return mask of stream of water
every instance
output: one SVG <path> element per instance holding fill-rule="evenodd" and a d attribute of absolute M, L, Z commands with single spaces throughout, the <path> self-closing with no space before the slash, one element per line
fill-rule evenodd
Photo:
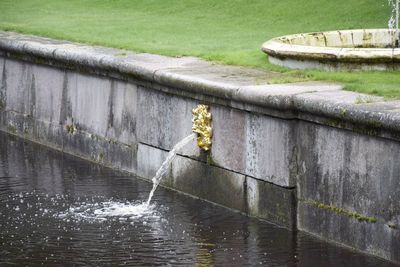
<path fill-rule="evenodd" d="M 400 1 L 398 0 L 388 0 L 388 3 L 391 8 L 391 13 L 390 18 L 388 22 L 388 26 L 390 30 L 395 30 L 395 42 L 400 48 L 400 41 L 399 43 L 400 38 L 399 25 L 399 19 L 400 5 Z"/>
<path fill-rule="evenodd" d="M 182 148 L 192 141 L 194 141 L 196 137 L 195 133 L 192 134 L 186 137 L 177 143 L 168 154 L 166 159 L 164 161 L 161 166 L 156 173 L 156 175 L 152 178 L 153 186 L 153 187 L 150 193 L 147 201 L 147 205 L 149 205 L 156 189 L 170 166 L 170 165 L 177 154 Z"/>

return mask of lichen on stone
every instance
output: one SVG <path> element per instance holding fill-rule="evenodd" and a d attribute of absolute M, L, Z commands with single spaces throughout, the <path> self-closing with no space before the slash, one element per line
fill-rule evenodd
<path fill-rule="evenodd" d="M 305 201 L 305 203 L 309 204 L 318 208 L 330 211 L 350 217 L 355 219 L 361 222 L 373 223 L 377 223 L 377 218 L 373 217 L 365 216 L 356 212 L 333 206 L 334 205 L 329 205 L 315 201 L 309 200 Z"/>
<path fill-rule="evenodd" d="M 76 127 L 72 124 L 68 124 L 65 126 L 67 133 L 68 133 L 72 135 L 75 134 L 76 130 Z"/>
<path fill-rule="evenodd" d="M 17 132 L 17 131 L 16 127 L 12 125 L 8 125 L 7 130 L 9 133 L 16 134 Z"/>
<path fill-rule="evenodd" d="M 400 228 L 400 226 L 395 224 L 387 224 L 388 227 L 394 230 L 399 230 Z"/>

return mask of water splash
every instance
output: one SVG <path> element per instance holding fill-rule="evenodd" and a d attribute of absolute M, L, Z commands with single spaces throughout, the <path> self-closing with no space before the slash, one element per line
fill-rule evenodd
<path fill-rule="evenodd" d="M 195 139 L 197 135 L 195 134 L 191 134 L 183 139 L 174 146 L 172 150 L 168 153 L 167 157 L 160 167 L 156 173 L 156 174 L 152 179 L 153 183 L 153 187 L 150 193 L 147 201 L 146 204 L 149 205 L 154 194 L 154 193 L 163 177 L 168 169 L 172 161 L 176 156 L 180 149 L 181 149 L 190 142 L 195 140 Z"/>
<path fill-rule="evenodd" d="M 99 221 L 99 222 L 108 220 L 110 218 L 116 218 L 120 221 L 135 221 L 143 217 L 156 219 L 159 217 L 155 209 L 155 205 L 147 205 L 147 203 L 121 202 L 109 200 L 109 201 L 94 203 L 81 203 L 75 206 L 71 206 L 67 211 L 59 213 L 58 217 L 62 219 L 72 219 L 75 221 Z"/>
<path fill-rule="evenodd" d="M 391 30 L 395 29 L 396 25 L 396 21 L 395 17 L 396 13 L 396 1 L 394 0 L 388 0 L 388 4 L 391 9 L 391 14 L 388 23 L 388 28 Z"/>

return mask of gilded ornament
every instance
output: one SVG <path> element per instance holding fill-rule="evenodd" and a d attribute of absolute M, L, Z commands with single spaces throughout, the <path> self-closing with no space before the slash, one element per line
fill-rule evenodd
<path fill-rule="evenodd" d="M 210 112 L 209 114 L 208 110 L 209 106 L 200 104 L 195 108 L 192 111 L 193 117 L 192 121 L 193 125 L 192 127 L 192 131 L 198 135 L 197 139 L 197 143 L 200 148 L 206 151 L 210 150 L 212 142 L 212 132 L 211 121 L 212 117 Z"/>

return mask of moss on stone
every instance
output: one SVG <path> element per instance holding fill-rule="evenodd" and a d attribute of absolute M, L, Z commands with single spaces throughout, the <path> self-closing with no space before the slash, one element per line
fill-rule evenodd
<path fill-rule="evenodd" d="M 357 105 L 363 104 L 367 104 L 377 102 L 379 101 L 379 98 L 375 98 L 371 96 L 358 96 L 355 101 L 354 103 Z"/>
<path fill-rule="evenodd" d="M 7 130 L 8 132 L 13 134 L 17 134 L 17 130 L 15 126 L 11 125 L 8 125 Z"/>
<path fill-rule="evenodd" d="M 118 141 L 116 139 L 112 138 L 110 138 L 108 142 L 110 142 L 108 143 L 114 145 L 118 143 Z"/>
<path fill-rule="evenodd" d="M 207 153 L 207 163 L 208 165 L 217 166 L 217 165 L 213 158 L 211 153 Z"/>
<path fill-rule="evenodd" d="M 400 228 L 400 226 L 399 225 L 391 224 L 387 224 L 388 227 L 395 230 L 399 230 Z"/>
<path fill-rule="evenodd" d="M 117 53 L 112 56 L 118 57 L 123 56 L 127 56 L 127 53 L 123 52 L 119 53 Z"/>
<path fill-rule="evenodd" d="M 67 124 L 65 127 L 68 134 L 69 134 L 73 135 L 76 131 L 76 129 L 74 125 L 72 124 Z"/>
<path fill-rule="evenodd" d="M 351 211 L 341 208 L 330 205 L 329 205 L 315 201 L 310 200 L 306 200 L 305 203 L 316 207 L 322 209 L 330 211 L 347 216 L 348 217 L 353 218 L 361 222 L 373 223 L 377 223 L 377 219 L 378 218 L 365 216 L 356 212 Z"/>
<path fill-rule="evenodd" d="M 49 62 L 47 59 L 40 57 L 33 57 L 32 62 L 33 60 L 33 63 L 40 65 L 48 65 L 48 61 Z"/>
<path fill-rule="evenodd" d="M 377 131 L 374 129 L 362 127 L 355 127 L 354 129 L 353 127 L 353 132 L 366 135 L 377 135 Z"/>
<path fill-rule="evenodd" d="M 345 128 L 346 124 L 343 120 L 337 119 L 328 119 L 324 121 L 324 123 L 325 125 L 337 128 Z"/>
<path fill-rule="evenodd" d="M 365 125 L 357 124 L 347 124 L 347 123 L 344 119 L 345 115 L 346 117 L 347 112 L 346 110 L 342 110 L 340 115 L 344 118 L 342 119 L 335 119 L 333 118 L 324 120 L 323 123 L 328 126 L 336 128 L 339 128 L 350 129 L 354 132 L 359 134 L 370 135 L 378 135 L 381 128 L 383 124 L 381 121 L 374 119 L 369 119 L 366 123 Z"/>
<path fill-rule="evenodd" d="M 137 151 L 138 149 L 138 144 L 123 144 L 122 142 L 122 145 L 124 145 L 128 148 L 133 151 Z"/>
<path fill-rule="evenodd" d="M 341 108 L 340 113 L 341 117 L 344 118 L 347 116 L 348 112 L 348 110 L 344 108 Z"/>
<path fill-rule="evenodd" d="M 367 121 L 367 125 L 371 127 L 378 128 L 382 127 L 383 124 L 382 121 L 374 119 L 370 119 Z"/>

